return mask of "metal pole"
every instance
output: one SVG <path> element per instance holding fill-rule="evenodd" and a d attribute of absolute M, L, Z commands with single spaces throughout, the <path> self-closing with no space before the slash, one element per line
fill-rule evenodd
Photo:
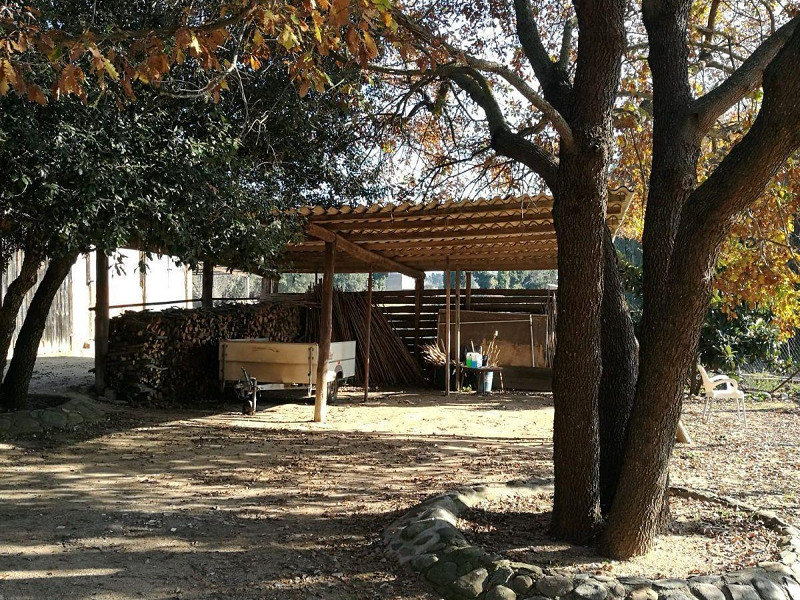
<path fill-rule="evenodd" d="M 373 278 L 372 272 L 370 270 L 368 277 L 366 296 L 366 342 L 364 364 L 364 401 L 368 400 L 369 386 L 370 362 L 371 338 L 372 304 Z"/>

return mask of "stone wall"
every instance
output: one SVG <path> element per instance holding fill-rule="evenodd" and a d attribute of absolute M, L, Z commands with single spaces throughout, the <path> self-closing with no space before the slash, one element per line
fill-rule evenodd
<path fill-rule="evenodd" d="M 423 577 L 445 598 L 449 600 L 689 600 L 800 600 L 800 530 L 782 522 L 769 512 L 759 515 L 766 524 L 777 527 L 782 534 L 781 562 L 761 563 L 755 568 L 713 576 L 697 576 L 686 579 L 651 580 L 639 577 L 614 577 L 598 575 L 571 575 L 529 564 L 510 561 L 471 545 L 455 525 L 460 514 L 484 499 L 525 489 L 534 492 L 552 491 L 552 480 L 539 479 L 526 482 L 512 482 L 503 486 L 472 486 L 432 497 L 415 507 L 387 528 L 384 537 L 388 555 Z"/>

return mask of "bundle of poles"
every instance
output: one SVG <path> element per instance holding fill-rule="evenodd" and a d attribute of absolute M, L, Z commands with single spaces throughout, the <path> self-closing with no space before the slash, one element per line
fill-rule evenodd
<path fill-rule="evenodd" d="M 425 385 L 424 376 L 419 364 L 409 352 L 403 341 L 394 331 L 379 307 L 372 305 L 369 351 L 369 384 L 377 386 L 392 386 L 415 387 Z M 342 341 L 355 340 L 357 349 L 355 383 L 359 385 L 364 385 L 367 341 L 367 305 L 366 294 L 333 290 L 333 309 L 332 341 Z M 307 318 L 306 339 L 309 343 L 319 341 L 319 310 L 310 310 Z M 317 286 L 310 294 L 321 304 L 321 287 Z"/>

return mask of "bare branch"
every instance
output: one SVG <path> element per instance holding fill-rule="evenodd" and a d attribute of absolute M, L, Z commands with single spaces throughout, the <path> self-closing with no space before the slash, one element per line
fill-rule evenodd
<path fill-rule="evenodd" d="M 566 105 L 570 91 L 570 87 L 566 71 L 559 68 L 551 59 L 542 42 L 531 5 L 529 0 L 514 0 L 517 33 L 524 51 L 543 89 L 545 98 L 558 109 L 563 111 Z"/>
<path fill-rule="evenodd" d="M 431 32 L 399 11 L 394 10 L 395 18 L 409 31 L 414 35 L 430 44 L 437 42 L 448 51 L 451 56 L 457 59 L 461 59 L 469 66 L 479 70 L 492 73 L 501 77 L 512 86 L 547 117 L 561 137 L 561 142 L 564 147 L 571 147 L 573 143 L 573 134 L 569 125 L 559 111 L 543 97 L 519 75 L 505 65 L 473 56 L 445 40 L 436 38 Z"/>
<path fill-rule="evenodd" d="M 565 23 L 562 38 L 559 59 L 557 64 L 560 69 L 566 71 L 568 68 L 571 55 L 572 43 L 572 36 L 574 28 L 576 24 L 574 19 L 568 19 Z"/>
<path fill-rule="evenodd" d="M 763 42 L 724 82 L 692 103 L 691 110 L 696 116 L 700 131 L 704 133 L 710 129 L 716 119 L 747 94 L 759 86 L 764 71 L 792 36 L 800 23 L 800 17 L 796 17 L 780 28 Z"/>
<path fill-rule="evenodd" d="M 484 77 L 477 71 L 468 67 L 453 68 L 449 77 L 460 87 L 481 107 L 486 115 L 492 141 L 492 146 L 498 153 L 523 163 L 540 176 L 552 190 L 555 184 L 557 169 L 557 159 L 536 144 L 511 131 L 496 100 L 493 95 Z"/>

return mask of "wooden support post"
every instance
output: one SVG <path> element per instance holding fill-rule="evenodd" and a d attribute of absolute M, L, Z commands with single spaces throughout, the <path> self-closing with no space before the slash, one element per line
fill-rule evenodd
<path fill-rule="evenodd" d="M 96 254 L 95 314 L 95 390 L 98 395 L 104 394 L 106 389 L 106 366 L 108 351 L 109 325 L 109 307 L 110 303 L 109 284 L 109 272 L 107 256 L 101 250 L 97 249 Z"/>
<path fill-rule="evenodd" d="M 213 288 L 214 264 L 206 259 L 203 263 L 202 291 L 201 302 L 201 306 L 204 308 L 213 308 Z"/>
<path fill-rule="evenodd" d="M 424 287 L 424 278 L 417 278 L 415 284 L 415 306 L 414 327 L 415 331 L 414 335 L 415 345 L 415 355 L 419 361 L 421 358 L 420 335 L 421 306 L 422 298 L 422 291 Z"/>
<path fill-rule="evenodd" d="M 471 300 L 472 278 L 472 272 L 468 271 L 466 274 L 465 302 L 465 310 L 471 310 Z"/>
<path fill-rule="evenodd" d="M 366 341 L 364 355 L 364 401 L 368 401 L 369 385 L 370 363 L 371 337 L 372 305 L 373 277 L 371 270 L 368 276 L 366 296 Z"/>
<path fill-rule="evenodd" d="M 461 312 L 460 308 L 461 304 L 461 270 L 457 268 L 455 273 L 456 283 L 455 301 L 456 303 L 456 318 L 455 341 L 456 378 L 456 390 L 461 393 L 461 364 L 460 360 L 461 344 Z"/>
<path fill-rule="evenodd" d="M 445 372 L 445 395 L 450 395 L 450 389 L 451 347 L 451 281 L 450 262 L 448 257 L 446 261 L 445 282 L 445 300 L 446 304 L 445 311 L 445 353 L 446 357 Z"/>
<path fill-rule="evenodd" d="M 325 257 L 322 290 L 322 300 L 320 320 L 320 331 L 319 350 L 317 358 L 317 365 L 314 418 L 315 422 L 325 422 L 327 409 L 327 363 L 330 351 L 332 328 L 332 312 L 336 246 L 334 242 L 325 242 Z"/>

